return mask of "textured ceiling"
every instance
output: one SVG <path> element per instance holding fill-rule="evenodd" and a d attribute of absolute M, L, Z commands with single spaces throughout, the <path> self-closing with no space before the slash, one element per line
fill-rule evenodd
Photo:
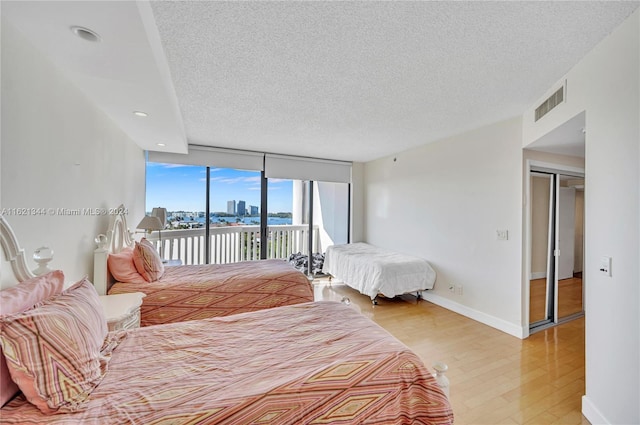
<path fill-rule="evenodd" d="M 175 134 L 163 150 L 183 152 L 185 143 L 343 160 L 368 161 L 521 114 L 576 63 L 639 6 L 640 2 L 390 2 L 222 2 L 174 1 L 138 2 L 132 10 L 132 2 L 43 2 L 31 11 L 21 1 L 8 8 L 3 0 L 2 12 L 20 28 L 28 28 L 28 37 L 73 77 L 74 64 L 64 57 L 76 55 L 69 44 L 49 43 L 47 31 L 68 31 L 68 25 L 96 25 L 103 36 L 101 48 L 81 57 L 97 66 L 109 63 L 111 85 L 123 81 L 122 87 L 95 88 L 104 82 L 94 78 L 80 87 L 118 123 L 127 121 L 135 140 L 146 149 L 154 149 L 159 129 L 171 124 Z M 134 79 L 127 77 L 131 61 L 145 54 L 152 60 L 138 61 L 137 76 L 144 72 L 159 83 L 140 92 Z M 150 109 L 165 107 L 169 110 L 156 121 L 153 112 L 143 124 L 131 119 L 131 111 L 141 104 Z M 105 60 L 103 51 L 108 44 L 114 55 Z M 139 28 L 144 27 L 148 40 L 140 40 Z M 154 128 L 156 132 L 145 138 L 142 130 Z M 73 10 L 74 21 L 65 20 Z M 28 27 L 30 19 L 41 23 Z M 127 99 L 135 99 L 137 104 L 126 104 Z M 130 18 L 137 9 L 138 19 Z M 113 4 L 114 11 L 105 12 Z"/>
<path fill-rule="evenodd" d="M 151 5 L 169 64 L 190 143 L 350 160 L 367 161 L 520 114 L 637 7 L 638 3 L 538 2 L 156 2 Z"/>

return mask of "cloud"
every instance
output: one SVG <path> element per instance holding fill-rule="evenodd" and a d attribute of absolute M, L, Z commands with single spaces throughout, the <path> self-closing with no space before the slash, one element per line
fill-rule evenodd
<path fill-rule="evenodd" d="M 192 165 L 180 164 L 159 163 L 154 163 L 148 162 L 147 165 L 150 166 L 158 166 L 162 168 L 169 169 L 178 168 L 189 167 L 193 167 Z"/>
<path fill-rule="evenodd" d="M 211 181 L 220 183 L 229 184 L 247 183 L 254 184 L 260 184 L 260 176 L 254 177 L 225 177 L 219 176 L 221 177 L 211 177 Z"/>

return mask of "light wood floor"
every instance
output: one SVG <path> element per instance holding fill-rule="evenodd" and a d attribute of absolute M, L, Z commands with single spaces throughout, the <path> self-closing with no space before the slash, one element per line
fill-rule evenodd
<path fill-rule="evenodd" d="M 336 281 L 330 284 L 326 278 L 313 280 L 316 300 L 341 300 L 345 295 L 365 315 L 383 327 L 417 353 L 429 367 L 440 359 L 448 364 L 451 393 L 450 397 L 457 425 L 486 424 L 538 424 L 542 425 L 561 424 L 590 424 L 581 414 L 581 398 L 584 393 L 584 317 L 537 333 L 524 340 L 509 335 L 423 300 L 417 301 L 414 295 L 390 299 L 381 298 L 378 306 L 373 306 L 369 298 Z"/>
<path fill-rule="evenodd" d="M 561 318 L 583 311 L 583 301 L 582 277 L 572 277 L 574 278 L 563 279 L 558 282 L 558 316 Z M 534 279 L 530 281 L 530 324 L 545 319 L 546 309 L 546 278 L 541 279 Z"/>

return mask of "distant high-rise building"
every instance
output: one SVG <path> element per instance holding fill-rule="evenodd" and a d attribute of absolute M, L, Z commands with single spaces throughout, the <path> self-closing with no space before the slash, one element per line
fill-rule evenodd
<path fill-rule="evenodd" d="M 259 214 L 259 210 L 258 206 L 254 206 L 252 205 L 249 207 L 250 211 L 250 215 L 254 216 Z"/>
<path fill-rule="evenodd" d="M 247 215 L 246 214 L 246 210 L 245 201 L 241 200 L 240 199 L 237 203 L 237 206 L 236 215 L 241 216 Z"/>
<path fill-rule="evenodd" d="M 236 213 L 236 201 L 234 200 L 229 200 L 227 203 L 227 213 L 230 214 L 235 215 Z"/>

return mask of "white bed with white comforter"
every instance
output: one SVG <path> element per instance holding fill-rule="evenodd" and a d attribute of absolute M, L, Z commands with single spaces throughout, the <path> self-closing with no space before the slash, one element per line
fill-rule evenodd
<path fill-rule="evenodd" d="M 332 276 L 342 281 L 349 286 L 370 297 L 374 301 L 379 294 L 389 298 L 408 293 L 417 292 L 433 288 L 436 278 L 436 273 L 426 259 L 400 253 L 361 242 L 355 243 L 330 246 L 326 250 L 323 267 L 323 272 Z"/>

